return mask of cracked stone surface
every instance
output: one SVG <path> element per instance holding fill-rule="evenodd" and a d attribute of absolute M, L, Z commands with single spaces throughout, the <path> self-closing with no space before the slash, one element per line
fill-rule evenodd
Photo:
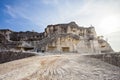
<path fill-rule="evenodd" d="M 116 66 L 109 64 L 94 58 L 85 57 L 85 56 L 77 54 L 72 54 L 70 55 L 52 55 L 40 56 L 36 56 L 19 60 L 8 62 L 9 63 L 0 64 L 0 80 L 120 80 L 120 68 Z"/>

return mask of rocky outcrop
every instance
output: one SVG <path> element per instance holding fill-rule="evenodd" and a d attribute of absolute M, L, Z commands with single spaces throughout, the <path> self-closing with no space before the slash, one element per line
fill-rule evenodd
<path fill-rule="evenodd" d="M 4 43 L 6 40 L 5 36 L 1 34 L 0 35 L 0 43 Z"/>
<path fill-rule="evenodd" d="M 44 34 L 42 33 L 32 32 L 28 31 L 26 32 L 14 32 L 10 34 L 10 40 L 15 41 L 36 41 L 41 40 L 44 36 Z"/>
<path fill-rule="evenodd" d="M 110 45 L 104 40 L 98 37 L 96 33 L 95 28 L 93 26 L 87 27 L 79 26 L 74 22 L 69 22 L 71 23 L 62 24 L 48 25 L 44 32 L 40 33 L 32 31 L 20 32 L 16 32 L 6 29 L 8 30 L 0 30 L 0 41 L 1 47 L 0 45 L 0 50 L 10 50 L 27 51 L 33 51 L 37 52 L 41 51 L 50 52 L 69 52 L 86 53 L 100 53 L 109 52 L 113 52 L 113 51 Z"/>

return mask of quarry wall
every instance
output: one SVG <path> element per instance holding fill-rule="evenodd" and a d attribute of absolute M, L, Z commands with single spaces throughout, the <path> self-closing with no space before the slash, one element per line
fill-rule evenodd
<path fill-rule="evenodd" d="M 20 59 L 29 57 L 33 56 L 37 56 L 35 55 L 37 54 L 31 53 L 17 52 L 7 51 L 4 51 L 0 52 L 0 63 L 3 63 L 11 61 Z"/>
<path fill-rule="evenodd" d="M 75 22 L 71 22 L 69 23 L 61 24 L 49 25 L 46 27 L 44 32 L 40 33 L 32 31 L 28 31 L 24 32 L 20 31 L 21 32 L 10 31 L 12 30 L 6 29 L 0 30 L 0 50 L 10 50 L 27 51 L 41 52 L 43 51 L 48 52 L 52 52 L 56 51 L 61 52 L 69 52 L 86 53 L 98 53 L 109 52 L 113 52 L 113 51 L 110 45 L 105 40 L 98 37 L 96 33 L 95 29 L 92 25 L 88 27 L 78 26 Z"/>
<path fill-rule="evenodd" d="M 96 58 L 108 63 L 116 66 L 120 67 L 120 52 L 115 52 L 117 53 L 109 53 L 99 54 L 87 55 L 89 57 Z"/>

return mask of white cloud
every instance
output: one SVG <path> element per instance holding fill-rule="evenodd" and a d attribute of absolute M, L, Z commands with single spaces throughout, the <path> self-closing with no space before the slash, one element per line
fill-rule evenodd
<path fill-rule="evenodd" d="M 72 5 L 71 3 L 65 6 L 59 7 L 60 8 L 59 11 L 61 17 L 62 15 L 61 19 L 65 20 L 63 21 L 70 20 L 75 20 L 79 25 L 83 25 L 87 26 L 91 24 L 95 25 L 96 29 L 99 35 L 100 34 L 104 34 L 112 32 L 110 31 L 105 30 L 104 31 L 105 27 L 109 28 L 112 27 L 117 27 L 119 26 L 101 26 L 101 22 L 103 22 L 104 18 L 107 18 L 108 16 L 117 15 L 117 18 L 120 14 L 120 11 L 119 10 L 120 6 L 117 4 L 120 4 L 120 0 L 119 2 L 117 1 L 112 0 L 110 1 L 99 1 L 99 2 L 95 0 L 92 0 L 88 1 L 87 2 L 85 1 L 82 6 L 78 4 L 79 5 Z M 113 28 L 113 30 L 116 30 L 116 28 Z M 65 10 L 67 11 L 64 11 Z"/>
<path fill-rule="evenodd" d="M 15 12 L 14 9 L 10 6 L 9 5 L 5 5 L 6 9 L 5 12 L 6 12 L 11 16 L 14 18 L 16 18 L 17 17 Z"/>

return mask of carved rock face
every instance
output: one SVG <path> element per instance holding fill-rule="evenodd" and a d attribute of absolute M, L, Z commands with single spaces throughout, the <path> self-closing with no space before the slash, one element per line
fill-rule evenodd
<path fill-rule="evenodd" d="M 13 31 L 11 31 L 10 30 L 8 31 L 8 30 L 0 30 L 0 33 L 3 33 L 5 35 L 5 37 L 2 34 L 0 39 L 0 43 L 4 43 L 5 39 L 6 38 L 7 41 L 6 42 L 8 42 L 9 45 L 14 44 L 17 46 L 19 42 L 22 43 L 25 42 L 34 47 L 34 50 L 33 51 L 43 50 L 44 47 L 44 51 L 48 51 L 49 52 L 47 49 L 49 44 L 52 44 L 53 43 L 53 45 L 50 45 L 50 46 L 56 46 L 56 50 L 53 51 L 58 51 L 58 52 L 62 52 L 62 47 L 70 47 L 71 46 L 70 50 L 68 50 L 69 52 L 82 52 L 83 53 L 83 52 L 88 52 L 89 53 L 89 52 L 94 52 L 95 53 L 95 52 L 112 52 L 113 50 L 111 49 L 109 44 L 107 44 L 107 42 L 104 43 L 106 44 L 105 46 L 107 47 L 100 47 L 102 45 L 100 44 L 99 39 L 97 39 L 97 35 L 96 35 L 96 32 L 93 26 L 90 27 L 82 27 L 82 26 L 79 26 L 75 22 L 71 22 L 66 24 L 55 24 L 55 25 L 48 25 L 44 32 L 41 33 L 33 32 L 32 31 L 26 31 L 26 32 L 13 32 Z M 55 41 L 58 40 L 58 38 L 64 37 L 65 40 L 65 36 L 70 36 L 72 38 L 76 39 L 78 42 L 81 42 L 80 44 L 83 44 L 83 45 L 80 45 L 79 44 L 77 45 L 77 43 L 74 45 L 74 41 L 73 42 L 71 42 L 69 40 L 65 42 L 65 44 L 63 42 L 59 42 L 59 44 L 54 44 L 55 43 L 59 41 Z M 66 44 L 71 44 L 71 45 L 66 45 Z M 61 46 L 61 44 L 64 44 L 64 45 Z M 6 46 L 9 46 L 6 44 Z M 79 49 L 77 49 L 77 46 Z M 73 45 L 72 47 L 71 45 Z M 10 42 L 13 42 L 13 43 Z M 8 47 L 11 48 L 11 47 Z M 6 32 L 7 31 L 7 32 Z M 10 31 L 10 32 L 9 31 Z M 28 47 L 29 48 L 29 47 Z M 84 49 L 84 50 L 83 50 Z"/>
<path fill-rule="evenodd" d="M 4 35 L 0 34 L 0 43 L 2 43 L 6 40 Z"/>

